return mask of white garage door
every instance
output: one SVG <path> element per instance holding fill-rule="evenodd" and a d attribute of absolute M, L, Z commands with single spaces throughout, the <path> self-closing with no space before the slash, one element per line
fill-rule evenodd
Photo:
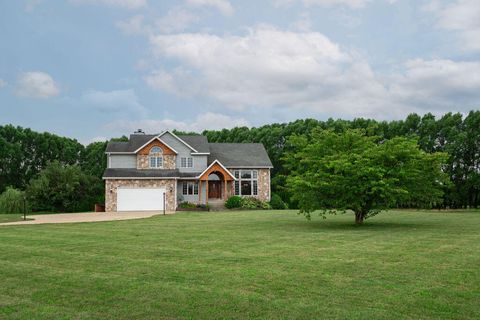
<path fill-rule="evenodd" d="M 165 189 L 163 188 L 117 188 L 117 211 L 152 211 L 163 210 L 163 200 Z"/>

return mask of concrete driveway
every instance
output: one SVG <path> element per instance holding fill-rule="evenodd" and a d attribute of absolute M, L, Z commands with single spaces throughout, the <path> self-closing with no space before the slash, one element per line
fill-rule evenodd
<path fill-rule="evenodd" d="M 27 219 L 35 219 L 33 220 L 21 221 L 2 223 L 0 223 L 0 226 L 7 225 L 25 225 L 40 224 L 63 223 L 93 222 L 108 221 L 127 220 L 147 218 L 157 215 L 163 215 L 163 212 L 154 212 L 150 211 L 146 212 L 117 212 L 107 213 L 103 212 L 87 213 L 78 213 L 56 214 L 32 215 L 27 216 Z"/>

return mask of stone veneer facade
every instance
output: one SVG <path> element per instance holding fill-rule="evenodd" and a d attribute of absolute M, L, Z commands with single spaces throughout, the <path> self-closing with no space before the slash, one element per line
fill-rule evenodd
<path fill-rule="evenodd" d="M 174 155 L 163 155 L 163 168 L 161 169 L 175 169 L 176 167 L 175 162 L 176 164 L 176 156 Z M 149 159 L 149 155 L 144 155 L 138 154 L 137 157 L 137 169 L 152 169 L 150 168 Z"/>
<path fill-rule="evenodd" d="M 268 169 L 259 169 L 258 172 L 258 198 L 263 201 L 270 201 L 271 197 L 271 192 L 270 187 L 271 189 L 270 178 L 270 170 Z"/>
<path fill-rule="evenodd" d="M 107 212 L 117 212 L 117 188 L 120 187 L 148 188 L 159 188 L 164 187 L 166 191 L 166 211 L 172 212 L 176 210 L 175 203 L 175 188 L 176 180 L 172 179 L 107 179 L 106 181 L 105 208 Z M 171 193 L 170 190 L 174 190 Z"/>
<path fill-rule="evenodd" d="M 253 196 L 263 201 L 270 201 L 271 199 L 271 195 L 270 174 L 270 170 L 268 169 L 247 169 L 250 170 L 257 170 L 258 172 L 258 192 L 257 196 Z M 228 196 L 231 196 L 235 194 L 235 183 L 234 185 L 233 181 L 228 189 Z M 229 169 L 229 170 L 233 175 L 235 170 L 243 170 L 241 169 Z"/>

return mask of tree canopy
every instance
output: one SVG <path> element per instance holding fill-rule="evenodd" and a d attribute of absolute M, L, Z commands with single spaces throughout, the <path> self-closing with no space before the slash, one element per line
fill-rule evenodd
<path fill-rule="evenodd" d="M 419 149 L 416 139 L 397 137 L 390 140 L 381 140 L 376 136 L 367 136 L 364 130 L 348 130 L 342 133 L 336 133 L 332 130 L 317 129 L 308 137 L 304 135 L 292 136 L 289 142 L 293 149 L 285 155 L 286 168 L 290 173 L 287 179 L 287 186 L 291 190 L 293 199 L 298 202 L 300 210 L 308 216 L 315 210 L 319 210 L 323 213 L 351 210 L 355 213 L 356 223 L 360 223 L 383 210 L 404 204 L 416 207 L 431 207 L 442 201 L 443 190 L 448 181 L 441 168 L 446 158 L 443 153 L 427 153 Z"/>

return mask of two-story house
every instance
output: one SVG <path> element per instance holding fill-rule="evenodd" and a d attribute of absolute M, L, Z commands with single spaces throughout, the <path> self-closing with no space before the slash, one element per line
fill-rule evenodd
<path fill-rule="evenodd" d="M 105 183 L 106 212 L 164 210 L 164 202 L 166 211 L 175 211 L 180 201 L 186 201 L 203 204 L 213 201 L 225 200 L 232 195 L 255 197 L 265 201 L 270 201 L 270 172 L 272 164 L 263 145 L 256 143 L 209 143 L 207 137 L 198 135 L 176 135 L 169 131 L 151 135 L 140 130 L 129 136 L 129 142 L 109 142 L 106 149 L 108 164 L 103 176 Z"/>

